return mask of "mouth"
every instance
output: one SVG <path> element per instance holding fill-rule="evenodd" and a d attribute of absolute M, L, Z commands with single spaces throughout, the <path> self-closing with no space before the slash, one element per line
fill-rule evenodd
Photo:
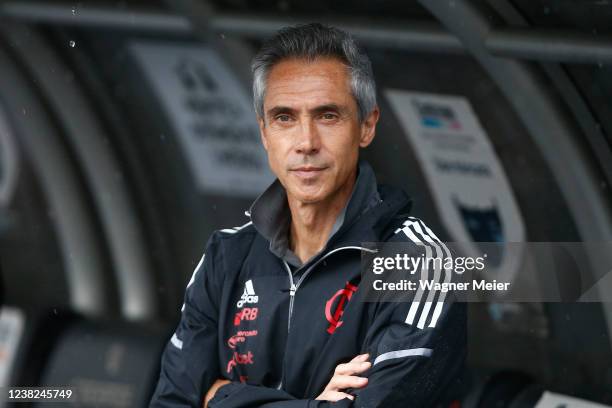
<path fill-rule="evenodd" d="M 300 171 L 304 172 L 315 171 L 319 171 L 324 169 L 324 167 L 305 166 L 301 167 L 299 167 L 291 170 L 296 171 Z"/>
<path fill-rule="evenodd" d="M 291 172 L 295 174 L 297 176 L 301 178 L 312 178 L 317 176 L 323 172 L 326 168 L 326 167 L 303 166 L 292 169 L 291 168 Z"/>

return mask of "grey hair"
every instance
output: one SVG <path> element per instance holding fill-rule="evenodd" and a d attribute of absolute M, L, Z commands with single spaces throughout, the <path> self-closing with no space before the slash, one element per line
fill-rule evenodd
<path fill-rule="evenodd" d="M 349 70 L 351 91 L 357 103 L 360 123 L 376 108 L 376 87 L 370 60 L 365 53 L 348 33 L 333 27 L 325 26 L 319 23 L 312 23 L 281 28 L 275 36 L 264 44 L 261 49 L 253 59 L 251 65 L 253 76 L 253 101 L 256 114 L 259 118 L 264 118 L 263 105 L 266 88 L 267 77 L 272 67 L 283 60 L 290 59 L 304 59 L 310 62 L 320 57 L 328 57 L 337 58 L 346 65 Z"/>

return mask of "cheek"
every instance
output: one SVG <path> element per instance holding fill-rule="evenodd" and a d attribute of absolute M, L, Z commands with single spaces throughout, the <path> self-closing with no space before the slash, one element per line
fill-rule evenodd
<path fill-rule="evenodd" d="M 359 129 L 349 125 L 344 126 L 330 127 L 326 127 L 320 130 L 323 142 L 323 149 L 326 150 L 335 157 L 349 157 L 354 154 L 354 151 L 358 150 L 360 134 Z"/>
<path fill-rule="evenodd" d="M 277 135 L 272 134 L 268 136 L 267 142 L 268 146 L 267 153 L 270 166 L 274 173 L 278 174 L 276 170 L 283 168 L 283 164 L 286 160 L 287 156 L 287 147 L 284 139 L 282 139 Z"/>

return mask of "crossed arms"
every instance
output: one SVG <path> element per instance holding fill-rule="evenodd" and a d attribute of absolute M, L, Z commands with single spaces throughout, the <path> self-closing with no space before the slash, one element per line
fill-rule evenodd
<path fill-rule="evenodd" d="M 217 381 L 222 378 L 216 352 L 218 344 L 218 307 L 215 302 L 221 292 L 221 283 L 214 279 L 214 260 L 213 255 L 204 257 L 196 269 L 185 294 L 185 303 L 179 325 L 163 354 L 160 377 L 150 405 L 151 408 L 198 408 L 206 404 L 208 408 L 223 408 L 264 407 L 268 408 L 319 407 L 378 407 L 389 406 L 428 407 L 433 405 L 455 384 L 462 370 L 466 353 L 466 304 L 446 301 L 434 325 L 407 324 L 407 316 L 410 312 L 411 303 L 398 302 L 381 303 L 369 328 L 361 350 L 369 355 L 369 363 L 362 365 L 367 357 L 361 355 L 336 367 L 323 391 L 311 399 L 299 399 L 283 390 L 237 382 Z M 215 254 L 214 243 L 209 242 L 206 253 Z"/>
<path fill-rule="evenodd" d="M 363 373 L 371 367 L 371 362 L 367 361 L 370 354 L 365 353 L 357 356 L 347 363 L 339 364 L 335 370 L 333 376 L 321 394 L 315 399 L 318 400 L 336 402 L 342 399 L 347 398 L 353 401 L 354 396 L 344 391 L 350 388 L 358 389 L 364 387 L 368 381 L 368 377 L 361 377 L 356 375 Z M 217 379 L 208 391 L 206 395 L 203 407 L 208 408 L 208 403 L 215 395 L 217 390 L 224 385 L 231 383 L 231 381 L 224 379 Z"/>

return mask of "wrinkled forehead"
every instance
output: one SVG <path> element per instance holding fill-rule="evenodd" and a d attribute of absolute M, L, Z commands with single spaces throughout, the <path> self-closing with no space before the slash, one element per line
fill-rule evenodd
<path fill-rule="evenodd" d="M 308 108 L 315 105 L 328 104 L 351 105 L 356 103 L 352 94 L 350 84 L 350 72 L 347 66 L 337 58 L 320 58 L 310 61 L 303 59 L 291 59 L 282 61 L 274 65 L 268 75 L 264 100 L 264 107 L 266 111 L 278 105 Z"/>

